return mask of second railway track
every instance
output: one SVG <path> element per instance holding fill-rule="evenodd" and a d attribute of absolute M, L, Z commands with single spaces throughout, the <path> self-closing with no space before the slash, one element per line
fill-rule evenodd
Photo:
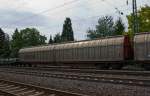
<path fill-rule="evenodd" d="M 13 70 L 7 69 L 7 71 L 4 67 L 5 70 L 1 70 L 1 72 L 7 72 L 17 74 L 21 74 L 34 76 L 45 77 L 60 78 L 64 79 L 81 80 L 88 81 L 97 82 L 112 83 L 119 84 L 123 84 L 137 86 L 145 86 L 150 87 L 150 77 L 146 77 L 144 76 L 142 77 L 142 72 L 140 75 L 140 77 L 136 78 L 136 74 L 140 73 L 141 72 L 135 72 L 137 73 L 131 72 L 130 72 L 127 74 L 126 75 L 127 72 L 124 73 L 124 75 L 122 75 L 123 73 L 123 71 L 121 71 L 121 76 L 119 72 L 118 74 L 120 75 L 116 75 L 117 73 L 117 71 L 114 71 L 115 75 L 108 76 L 110 75 L 104 75 L 106 76 L 99 74 L 100 75 L 86 74 L 81 74 L 67 73 L 63 73 L 59 72 L 59 73 L 44 71 L 34 70 L 25 70 L 19 69 L 21 70 L 17 69 Z M 106 72 L 106 74 L 112 74 L 110 72 L 110 71 Z M 102 71 L 103 74 L 105 71 Z M 147 76 L 148 76 L 148 74 L 147 72 Z M 145 77 L 146 78 L 142 78 L 144 77 Z M 113 72 L 112 73 L 113 75 Z M 150 76 L 150 73 L 149 75 Z"/>
<path fill-rule="evenodd" d="M 92 74 L 90 73 L 95 74 L 106 74 L 121 75 L 129 75 L 133 76 L 131 75 L 142 76 L 150 76 L 150 71 L 137 71 L 123 70 L 103 70 L 89 69 L 72 69 L 68 67 L 61 67 L 63 68 L 59 67 L 0 67 L 4 69 L 8 69 L 12 68 L 10 69 L 23 70 L 33 70 L 48 71 L 53 71 L 66 72 L 81 73 L 85 73 L 90 74 L 88 73 Z"/>
<path fill-rule="evenodd" d="M 23 84 L 24 83 L 11 82 L 13 81 L 0 80 L 0 95 L 5 96 L 86 96 L 84 95 L 74 93 L 68 92 L 57 90 L 45 88 L 40 87 L 31 85 Z"/>

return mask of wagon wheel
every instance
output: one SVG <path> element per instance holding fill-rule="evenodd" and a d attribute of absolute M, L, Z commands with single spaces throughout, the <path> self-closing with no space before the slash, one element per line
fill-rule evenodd
<path fill-rule="evenodd" d="M 105 63 L 101 64 L 96 64 L 96 68 L 99 69 L 100 69 L 103 70 L 101 69 L 105 70 L 109 68 L 109 65 Z"/>
<path fill-rule="evenodd" d="M 124 64 L 111 64 L 109 68 L 110 69 L 114 69 L 118 70 L 122 69 L 123 65 Z"/>

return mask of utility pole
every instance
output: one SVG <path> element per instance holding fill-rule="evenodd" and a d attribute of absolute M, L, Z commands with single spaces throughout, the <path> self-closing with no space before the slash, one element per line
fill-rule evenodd
<path fill-rule="evenodd" d="M 137 4 L 136 0 L 132 0 L 133 12 L 133 37 L 134 35 L 134 34 L 139 32 L 139 26 L 138 22 L 137 9 Z"/>
<path fill-rule="evenodd" d="M 137 9 L 137 4 L 136 0 L 132 0 L 133 12 L 132 16 L 133 18 L 132 24 L 133 22 L 132 26 L 132 30 L 133 28 L 132 33 L 132 40 L 131 38 L 132 42 L 132 46 L 134 46 L 134 35 L 139 32 L 139 26 L 138 22 Z M 133 59 L 134 57 L 134 52 L 133 54 Z M 139 66 L 137 64 L 134 65 Z"/>

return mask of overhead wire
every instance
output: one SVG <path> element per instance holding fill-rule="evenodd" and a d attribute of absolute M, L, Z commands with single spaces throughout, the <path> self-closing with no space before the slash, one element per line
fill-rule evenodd
<path fill-rule="evenodd" d="M 119 15 L 123 15 L 125 13 L 119 9 L 119 7 L 124 8 L 122 7 L 127 5 L 115 6 L 117 5 L 113 4 L 106 0 L 101 0 L 113 7 Z"/>
<path fill-rule="evenodd" d="M 31 19 L 31 18 L 35 19 L 32 17 L 38 16 L 40 14 L 47 13 L 53 11 L 55 10 L 53 9 L 56 9 L 64 7 L 66 5 L 74 3 L 80 0 L 74 0 L 63 4 L 50 9 L 45 10 L 34 14 L 35 15 L 28 16 L 24 18 L 23 18 L 11 23 L 12 24 L 18 23 L 19 22 L 26 21 L 26 19 Z M 69 8 L 64 9 L 67 10 L 67 11 L 73 9 L 71 8 L 67 9 Z M 64 11 L 64 10 L 63 9 L 63 11 Z M 49 15 L 50 15 L 50 14 L 49 13 Z"/>
<path fill-rule="evenodd" d="M 73 1 L 66 2 L 60 5 L 53 8 L 48 9 L 40 12 L 36 13 L 33 15 L 26 17 L 25 17 L 21 19 L 11 23 L 10 25 L 13 24 L 24 21 L 25 20 L 30 18 L 30 19 L 34 17 L 40 15 L 38 14 L 42 14 L 48 12 L 53 11 L 57 9 L 62 8 L 66 6 L 74 3 L 79 1 L 81 0 L 71 0 Z M 4 28 L 6 27 L 7 28 L 5 25 Z"/>
<path fill-rule="evenodd" d="M 64 3 L 64 4 L 57 6 L 53 8 L 48 9 L 37 13 L 33 15 L 29 16 L 26 17 L 18 20 L 9 24 L 9 25 L 18 23 L 19 22 L 26 22 L 27 19 L 29 19 L 33 18 L 34 19 L 33 17 L 38 16 L 40 14 L 52 11 L 56 9 L 61 8 L 69 4 L 75 3 L 76 2 L 80 0 L 72 0 L 72 1 Z M 4 28 L 7 28 L 9 26 L 4 26 Z M 71 9 L 70 7 L 69 10 Z M 68 10 L 68 9 L 67 8 L 67 10 Z"/>
<path fill-rule="evenodd" d="M 62 8 L 67 5 L 70 4 L 74 3 L 80 0 L 71 0 L 73 1 L 69 2 L 63 4 L 59 6 L 57 6 L 54 8 L 49 9 L 36 13 L 36 15 L 28 16 L 28 17 L 22 19 L 12 23 L 11 24 L 17 23 L 17 22 L 21 21 L 21 22 L 29 18 L 30 19 L 34 17 L 39 14 L 41 14 L 49 12 L 56 10 L 54 9 Z M 97 18 L 101 16 L 99 15 L 95 15 L 97 16 L 90 16 L 85 18 L 75 19 L 77 20 L 74 19 L 71 21 L 76 22 L 83 20 L 89 20 L 91 18 Z M 58 25 L 54 25 L 54 26 L 46 27 L 49 28 L 53 28 L 56 27 L 54 28 L 58 27 Z M 114 8 L 116 8 L 115 5 Z M 108 4 L 107 2 L 106 4 Z M 112 4 L 111 6 L 113 6 Z M 115 11 L 114 13 L 116 13 Z M 69 10 L 70 10 L 70 9 L 69 8 Z"/>
<path fill-rule="evenodd" d="M 71 4 L 69 3 L 73 3 L 80 0 L 74 0 L 63 4 L 59 6 L 57 6 L 54 8 L 48 9 L 35 14 L 35 15 L 30 16 L 22 19 L 12 23 L 15 23 L 21 21 L 24 19 L 27 19 L 35 16 L 36 15 L 40 14 L 41 12 L 41 14 L 44 13 L 48 12 L 49 11 L 53 11 L 55 9 L 63 7 L 66 5 Z M 111 5 L 112 6 L 116 9 L 117 9 L 117 7 L 113 5 L 109 2 L 106 0 L 101 0 L 107 2 L 107 4 Z"/>
<path fill-rule="evenodd" d="M 72 22 L 81 23 L 86 24 L 88 23 L 84 23 L 84 21 L 88 21 L 86 20 L 90 21 L 89 20 L 94 18 L 94 19 L 99 17 L 100 19 L 101 15 L 94 15 L 96 16 L 91 16 L 84 18 L 76 19 L 72 19 Z M 56 25 L 54 25 L 46 28 L 54 28 L 59 27 L 59 24 L 58 24 Z M 111 15 L 117 12 L 112 12 L 107 15 Z M 125 11 L 129 9 L 123 9 L 125 10 L 121 10 L 121 11 Z M 81 22 L 82 20 L 83 22 Z"/>
<path fill-rule="evenodd" d="M 11 23 L 12 24 L 14 24 L 20 22 L 27 21 L 25 20 L 29 18 L 30 19 L 36 16 L 36 15 L 44 13 L 55 10 L 56 9 L 64 7 L 66 5 L 74 3 L 80 0 L 72 0 L 72 1 L 64 3 L 64 4 L 57 6 L 53 8 L 48 9 L 37 13 L 31 16 L 26 17 Z M 103 1 L 104 1 L 105 0 L 103 0 Z"/>
<path fill-rule="evenodd" d="M 64 4 L 57 6 L 53 8 L 48 9 L 37 13 L 31 16 L 26 17 L 16 21 L 10 24 L 16 23 L 20 21 L 22 21 L 29 18 L 30 20 L 33 16 L 34 17 L 37 15 L 51 11 L 55 10 L 56 9 L 61 8 L 69 4 L 75 3 L 76 2 L 80 0 L 72 0 L 72 1 L 64 3 Z"/>
<path fill-rule="evenodd" d="M 79 21 L 89 19 L 95 17 L 100 17 L 100 15 L 96 15 L 98 16 L 92 16 L 84 18 L 79 18 L 75 20 L 71 20 L 74 21 Z M 121 10 L 124 11 L 129 9 L 124 9 L 126 10 Z M 112 12 L 115 13 L 117 12 Z M 97 11 L 96 13 L 98 13 Z M 54 27 L 54 26 L 53 25 L 53 27 Z"/>
<path fill-rule="evenodd" d="M 95 15 L 97 16 L 91 16 L 84 18 L 72 19 L 72 21 L 78 23 L 78 20 L 80 24 L 82 19 L 82 21 L 86 20 L 84 21 L 91 19 L 100 17 L 100 15 Z M 49 27 L 45 27 L 48 28 L 55 28 L 60 27 L 60 24 L 56 25 L 53 25 Z M 120 11 L 122 11 L 129 10 L 127 9 L 123 10 Z M 117 12 L 112 12 L 113 14 Z M 109 16 L 111 14 L 110 12 Z M 97 11 L 96 13 L 98 13 Z M 86 22 L 85 24 L 87 24 Z M 83 25 L 82 23 L 81 25 Z M 81 26 L 80 25 L 80 27 L 81 27 Z"/>

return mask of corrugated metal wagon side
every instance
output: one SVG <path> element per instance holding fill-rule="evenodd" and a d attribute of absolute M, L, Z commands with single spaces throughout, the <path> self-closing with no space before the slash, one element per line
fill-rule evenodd
<path fill-rule="evenodd" d="M 134 58 L 136 62 L 142 64 L 143 65 L 145 69 L 150 69 L 150 33 L 143 33 L 139 34 L 136 34 L 134 40 L 134 57 L 136 58 Z"/>
<path fill-rule="evenodd" d="M 54 50 L 53 52 L 54 46 L 37 46 L 39 47 L 24 48 L 19 51 L 19 55 L 20 63 L 24 66 L 40 66 L 38 65 L 42 66 L 46 66 L 50 64 L 54 64 L 54 59 L 55 59 L 53 55 L 54 55 Z"/>
<path fill-rule="evenodd" d="M 94 40 L 90 40 L 75 42 L 61 44 L 57 44 L 45 46 L 40 46 L 28 48 L 21 49 L 19 52 L 20 56 L 20 60 L 25 64 L 38 65 L 47 65 L 51 66 L 52 65 L 57 66 L 61 66 L 61 65 L 65 66 L 78 67 L 90 67 L 94 66 L 94 67 L 103 69 L 108 68 L 120 69 L 123 65 L 122 64 L 130 54 L 129 55 L 130 49 L 130 41 L 123 36 L 113 36 L 115 37 L 102 38 Z M 123 50 L 126 49 L 128 50 Z"/>

